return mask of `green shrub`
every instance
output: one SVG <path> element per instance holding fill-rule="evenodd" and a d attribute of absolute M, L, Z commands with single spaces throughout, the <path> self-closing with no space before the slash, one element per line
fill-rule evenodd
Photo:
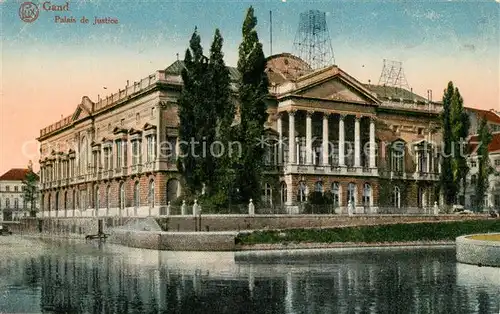
<path fill-rule="evenodd" d="M 272 230 L 268 231 L 257 231 L 249 233 L 240 233 L 237 238 L 238 243 L 245 244 L 259 244 L 263 243 L 268 244 L 294 242 L 311 242 L 322 243 L 345 242 L 361 242 L 368 243 L 391 242 L 432 241 L 455 240 L 456 237 L 466 234 L 496 232 L 500 232 L 500 220 L 478 220 L 474 221 L 445 222 L 427 223 L 416 223 L 350 227 L 325 229 L 292 229 L 281 231 Z"/>

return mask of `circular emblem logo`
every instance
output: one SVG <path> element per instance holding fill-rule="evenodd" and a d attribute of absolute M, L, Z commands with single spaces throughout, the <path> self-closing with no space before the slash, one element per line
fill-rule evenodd
<path fill-rule="evenodd" d="M 38 6 L 32 2 L 26 2 L 22 3 L 19 9 L 19 15 L 21 20 L 25 22 L 30 23 L 34 21 L 38 18 L 39 12 Z"/>

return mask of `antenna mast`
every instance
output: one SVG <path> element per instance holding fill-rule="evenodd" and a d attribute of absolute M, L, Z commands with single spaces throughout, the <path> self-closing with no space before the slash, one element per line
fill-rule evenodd
<path fill-rule="evenodd" d="M 378 85 L 382 85 L 392 87 L 397 87 L 401 89 L 405 89 L 410 90 L 408 83 L 405 76 L 403 67 L 401 62 L 396 61 L 392 61 L 384 59 L 383 62 L 383 67 L 381 75 L 379 79 Z"/>
<path fill-rule="evenodd" d="M 326 13 L 316 10 L 310 10 L 310 11 L 302 13 L 300 15 L 299 27 L 294 42 L 294 49 L 296 54 L 310 65 L 314 70 L 335 64 L 334 55 L 326 21 Z"/>
<path fill-rule="evenodd" d="M 270 17 L 270 55 L 272 55 L 272 44 L 273 46 L 272 37 L 273 37 L 272 34 L 272 11 L 269 11 Z"/>

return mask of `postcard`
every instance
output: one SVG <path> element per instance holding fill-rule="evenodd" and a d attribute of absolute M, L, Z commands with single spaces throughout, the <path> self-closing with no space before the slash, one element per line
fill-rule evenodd
<path fill-rule="evenodd" d="M 137 312 L 166 313 L 440 313 L 499 313 L 498 285 L 500 214 L 500 1 L 311 1 L 289 0 L 229 1 L 1 0 L 2 28 L 0 131 L 0 313 L 133 313 Z"/>

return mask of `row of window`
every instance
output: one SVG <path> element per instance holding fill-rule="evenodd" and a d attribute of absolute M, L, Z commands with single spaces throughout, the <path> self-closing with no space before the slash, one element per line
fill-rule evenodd
<path fill-rule="evenodd" d="M 101 208 L 102 202 L 100 186 L 95 186 L 92 194 L 90 190 L 77 192 L 76 190 L 73 190 L 72 195 L 72 208 L 69 208 L 68 203 L 68 192 L 64 192 L 62 202 L 62 204 L 59 204 L 59 192 L 56 192 L 55 197 L 54 209 L 56 210 L 65 209 L 63 210 L 72 209 L 79 209 L 83 210 L 87 209 L 87 200 L 89 205 L 93 205 L 94 210 Z M 126 207 L 125 196 L 126 198 L 124 182 L 119 184 L 117 200 L 118 202 L 118 208 L 123 209 Z M 148 196 L 147 205 L 151 208 L 155 206 L 155 197 L 154 193 L 155 187 L 155 183 L 153 179 L 151 179 L 148 185 Z M 138 181 L 134 183 L 133 196 L 133 206 L 137 208 L 141 206 L 140 197 L 140 185 Z M 109 184 L 106 188 L 104 198 L 104 208 L 109 209 L 111 202 L 111 187 Z M 53 209 L 51 196 L 47 197 L 47 209 L 51 210 Z M 44 196 L 42 196 L 42 204 L 44 204 Z"/>
<path fill-rule="evenodd" d="M 23 189 L 18 186 L 14 186 L 13 189 L 14 187 L 13 191 L 16 192 L 18 192 L 22 190 Z M 10 192 L 11 190 L 9 185 L 6 185 L 5 188 L 5 192 Z"/>
<path fill-rule="evenodd" d="M 11 199 L 7 198 L 5 200 L 5 207 L 3 208 L 10 208 L 17 209 L 22 208 L 26 209 L 27 207 L 27 203 L 22 200 L 24 199 L 19 199 L 15 198 L 13 199 L 13 203 L 11 203 Z M 2 204 L 2 201 L 0 201 L 0 208 Z M 21 203 L 21 206 L 19 206 L 19 203 Z M 11 207 L 11 204 L 13 204 L 13 207 Z"/>
<path fill-rule="evenodd" d="M 333 205 L 336 207 L 341 206 L 341 187 L 339 182 L 332 182 L 330 192 L 333 198 Z M 368 182 L 363 185 L 362 203 L 361 201 L 362 206 L 367 207 L 372 206 L 372 187 Z M 402 204 L 401 195 L 401 190 L 398 186 L 394 186 L 390 198 L 390 205 L 396 208 L 401 208 Z M 346 199 L 347 203 L 351 202 L 355 207 L 357 204 L 357 184 L 350 182 L 347 187 L 347 195 Z M 300 181 L 297 193 L 297 202 L 306 202 L 309 194 L 308 188 L 304 181 Z M 262 192 L 262 198 L 265 203 L 272 205 L 273 196 L 272 195 L 273 190 L 270 184 L 266 183 Z M 417 205 L 419 207 L 428 206 L 426 188 L 419 188 L 418 194 Z M 285 182 L 282 182 L 280 189 L 280 199 L 283 206 L 287 201 L 287 186 Z M 314 192 L 325 193 L 323 183 L 322 181 L 316 181 L 314 188 Z"/>
<path fill-rule="evenodd" d="M 500 166 L 500 157 L 499 159 L 495 159 L 493 160 L 493 164 L 496 166 Z M 471 161 L 470 163 L 470 167 L 472 168 L 476 168 L 477 166 L 477 161 Z"/>
<path fill-rule="evenodd" d="M 92 153 L 92 164 L 87 163 L 87 146 L 85 140 L 81 147 L 79 162 L 79 168 L 76 170 L 74 159 L 64 160 L 42 167 L 41 171 L 42 177 L 42 182 L 49 182 L 58 179 L 64 179 L 75 176 L 75 173 L 84 174 L 90 172 L 89 170 L 96 172 L 100 169 L 106 170 L 120 169 L 128 165 L 127 156 L 127 140 L 119 139 L 109 146 L 104 146 L 102 150 L 94 150 Z M 148 135 L 146 138 L 146 158 L 145 162 L 152 162 L 156 160 L 157 154 L 157 143 L 155 135 Z M 132 145 L 132 165 L 136 165 L 142 163 L 142 151 L 141 147 L 142 143 L 141 139 L 135 139 L 131 141 Z"/>
<path fill-rule="evenodd" d="M 333 201 L 334 206 L 341 206 L 340 199 L 341 188 L 339 182 L 332 182 L 330 193 L 332 193 Z M 297 195 L 297 202 L 306 202 L 309 194 L 308 188 L 305 182 L 301 181 L 298 188 Z M 372 186 L 366 182 L 363 187 L 363 198 L 362 202 L 363 206 L 371 206 L 372 194 Z M 356 205 L 356 194 L 357 188 L 355 183 L 349 183 L 347 190 L 347 202 L 351 201 L 352 205 Z M 270 184 L 266 182 L 262 194 L 263 201 L 268 204 L 272 204 L 272 188 Z M 287 186 L 285 182 L 282 182 L 280 188 L 280 199 L 283 206 L 287 201 Z M 314 189 L 315 192 L 324 193 L 323 181 L 316 181 Z"/>

